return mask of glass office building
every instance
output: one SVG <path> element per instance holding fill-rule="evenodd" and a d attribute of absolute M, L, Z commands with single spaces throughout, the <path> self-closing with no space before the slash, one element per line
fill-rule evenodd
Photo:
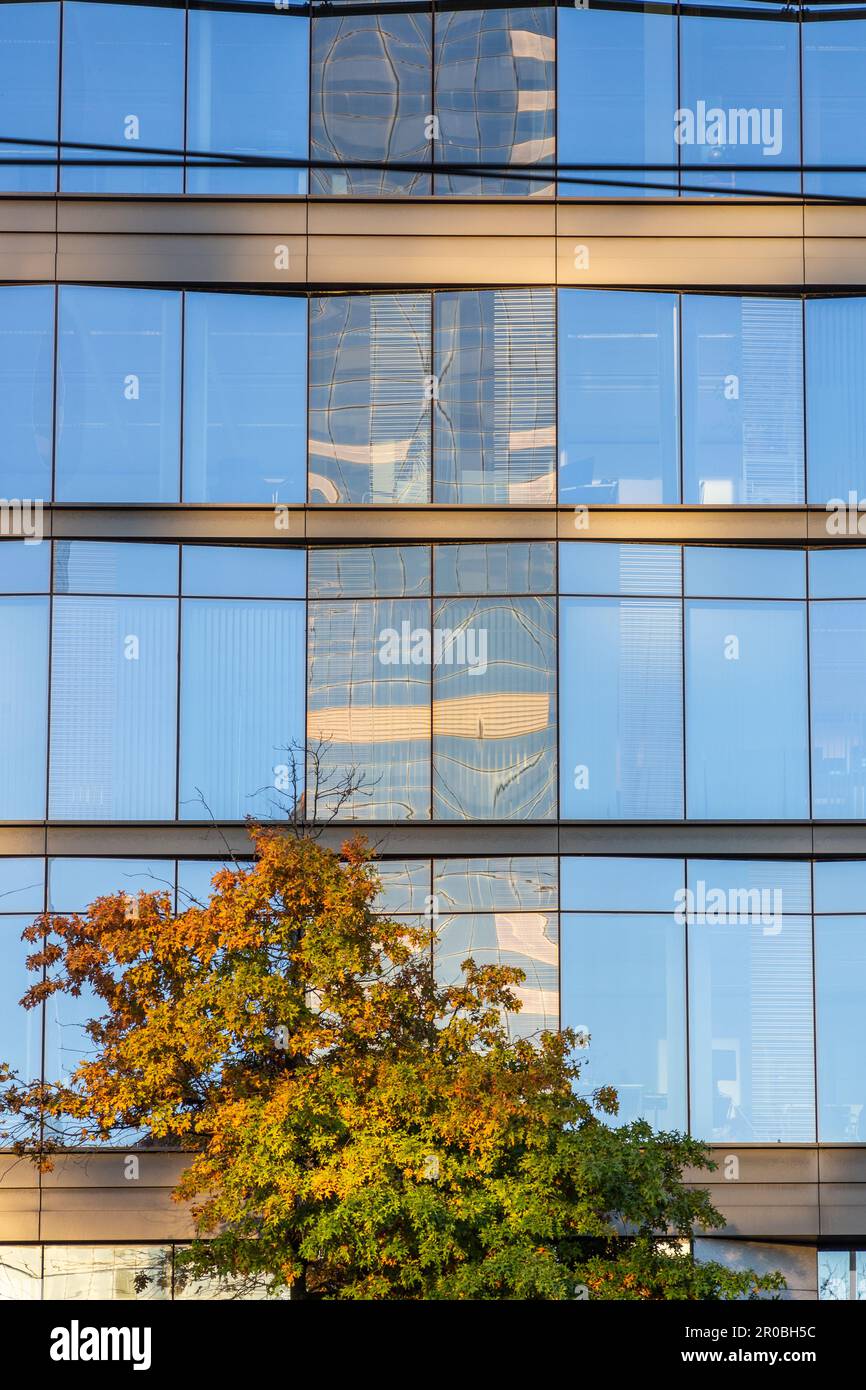
<path fill-rule="evenodd" d="M 181 905 L 203 897 L 226 849 L 248 854 L 245 817 L 283 818 L 296 788 L 334 846 L 357 824 L 381 846 L 382 913 L 435 919 L 434 970 L 451 981 L 467 955 L 524 969 L 517 1034 L 568 1024 L 588 1035 L 583 1082 L 618 1089 L 620 1118 L 689 1131 L 712 1145 L 719 1167 L 708 1183 L 728 1226 L 694 1242 L 699 1255 L 786 1273 L 791 1298 L 866 1299 L 866 207 L 861 133 L 866 119 L 866 8 L 730 0 L 708 12 L 686 3 L 425 10 L 389 0 L 356 15 L 350 6 L 11 0 L 0 9 L 0 1055 L 30 1077 L 65 1075 L 86 1052 L 89 1000 L 57 997 L 28 1014 L 17 1006 L 28 981 L 20 932 L 40 910 L 81 911 L 100 893 L 165 887 Z M 120 1148 L 67 1154 L 44 1176 L 1 1154 L 0 1298 L 213 1297 L 218 1289 L 182 1283 L 172 1255 L 191 1230 L 171 1194 L 181 1157 L 144 1149 L 132 1183 Z M 337 806 L 327 791 L 349 776 L 354 792 Z"/>

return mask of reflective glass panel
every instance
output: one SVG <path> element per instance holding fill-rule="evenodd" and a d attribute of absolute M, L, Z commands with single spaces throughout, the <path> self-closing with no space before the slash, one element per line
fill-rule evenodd
<path fill-rule="evenodd" d="M 734 192 L 799 192 L 800 173 L 774 172 L 774 166 L 800 164 L 799 29 L 797 8 L 778 5 L 776 18 L 685 16 L 680 19 L 680 90 L 676 137 L 680 147 L 682 192 L 701 189 Z M 735 171 L 734 165 L 760 165 L 756 172 Z"/>
<path fill-rule="evenodd" d="M 0 6 L 0 131 L 11 143 L 0 143 L 0 151 L 10 162 L 0 165 L 0 187 L 5 191 L 32 192 L 54 192 L 57 178 L 58 72 L 60 5 L 55 3 L 7 3 Z M 29 160 L 46 160 L 45 164 L 28 164 Z M 26 144 L 33 140 L 45 143 Z"/>
<path fill-rule="evenodd" d="M 556 913 L 497 912 L 485 914 L 462 914 L 445 918 L 438 926 L 434 947 L 434 970 L 436 981 L 441 985 L 459 984 L 462 979 L 461 964 L 470 956 L 478 967 L 488 965 L 515 967 L 523 971 L 526 978 L 510 987 L 522 1006 L 519 1011 L 501 1014 L 510 1037 L 531 1038 L 546 1030 L 555 1031 L 558 1026 L 558 922 Z"/>
<path fill-rule="evenodd" d="M 303 784 L 302 757 L 295 747 L 303 741 L 304 606 L 301 602 L 233 599 L 184 599 L 182 607 L 180 790 L 180 815 L 183 820 L 242 819 L 247 815 L 283 818 L 291 808 L 294 788 L 292 764 L 297 762 L 300 790 Z"/>
<path fill-rule="evenodd" d="M 308 554 L 308 593 L 310 598 L 393 597 L 429 596 L 430 591 L 430 547 L 417 545 L 397 546 L 343 547 L 334 548 L 310 547 Z"/>
<path fill-rule="evenodd" d="M 807 299 L 806 303 L 806 373 L 808 473 L 809 503 L 825 506 L 833 502 L 848 504 L 850 491 L 855 493 L 854 508 L 866 493 L 866 321 L 866 298 Z M 866 23 L 861 25 L 843 24 L 840 29 L 861 28 L 864 35 L 864 58 L 866 62 Z M 866 175 L 862 175 L 863 189 L 866 193 Z M 866 99 L 864 95 L 864 117 L 866 121 Z M 855 513 L 857 523 L 863 516 Z"/>
<path fill-rule="evenodd" d="M 305 500 L 306 372 L 306 299 L 286 296 L 213 293 L 186 293 L 184 329 L 184 500 L 197 502 L 296 503 Z"/>
<path fill-rule="evenodd" d="M 561 781 L 561 815 L 576 819 L 674 819 L 683 816 L 682 727 L 682 617 L 678 599 L 561 599 L 560 616 L 560 669 L 562 720 L 560 730 Z"/>
<path fill-rule="evenodd" d="M 866 19 L 853 17 L 830 17 L 815 5 L 803 16 L 802 43 L 804 130 L 804 163 L 816 165 L 861 165 L 863 161 L 862 131 L 866 125 Z M 866 173 L 813 173 L 805 174 L 805 190 L 810 194 L 863 196 L 866 192 Z M 838 11 L 842 6 L 832 5 L 831 9 Z"/>
<path fill-rule="evenodd" d="M 431 314 L 430 295 L 419 294 L 353 296 L 315 297 L 310 304 L 309 500 L 318 503 L 418 503 L 429 499 Z"/>
<path fill-rule="evenodd" d="M 626 505 L 679 502 L 679 470 L 677 297 L 673 294 L 569 290 L 559 291 L 559 501 L 586 504 L 621 503 Z"/>
<path fill-rule="evenodd" d="M 434 499 L 441 502 L 488 503 L 547 503 L 555 500 L 555 434 L 556 396 L 553 292 L 545 289 L 442 292 L 435 296 Z"/>
<path fill-rule="evenodd" d="M 686 603 L 686 755 L 688 816 L 699 819 L 808 818 L 807 701 L 805 607 L 802 603 L 691 601 Z"/>
<path fill-rule="evenodd" d="M 21 941 L 22 932 L 34 921 L 32 916 L 2 916 L 0 920 L 0 1061 L 7 1063 L 23 1082 L 41 1079 L 42 1061 L 42 1007 L 25 1009 L 20 1002 L 27 991 L 41 980 L 43 972 L 29 970 L 26 965 L 26 958 L 40 949 L 39 944 Z M 14 1122 L 9 1116 L 5 1122 L 11 1126 Z"/>
<path fill-rule="evenodd" d="M 726 295 L 684 295 L 682 305 L 683 417 L 684 502 L 689 503 L 735 504 L 801 504 L 804 498 L 804 447 L 802 305 L 799 299 L 744 298 Z"/>
<path fill-rule="evenodd" d="M 54 546 L 54 593 L 103 594 L 176 595 L 178 588 L 178 546 L 166 544 L 72 541 L 55 541 Z"/>
<path fill-rule="evenodd" d="M 433 658 L 433 770 L 434 818 L 539 820 L 556 815 L 556 734 L 555 605 L 551 599 L 516 598 L 509 600 L 450 600 L 434 605 Z"/>
<path fill-rule="evenodd" d="M 866 817 L 866 602 L 823 602 L 810 605 L 811 732 L 812 751 L 812 813 L 816 818 L 859 819 Z"/>
<path fill-rule="evenodd" d="M 5 820 L 41 820 L 45 812 L 48 682 L 48 599 L 39 597 L 17 597 L 0 599 L 0 649 L 5 654 L 0 669 L 0 817 Z"/>
<path fill-rule="evenodd" d="M 436 173 L 435 192 L 491 197 L 552 194 L 554 182 L 542 172 L 532 178 L 519 177 L 528 166 L 542 166 L 553 161 L 555 150 L 555 48 L 553 8 L 521 8 L 439 12 L 435 26 L 435 109 L 440 125 L 435 154 L 437 162 L 491 163 L 519 176 Z"/>
<path fill-rule="evenodd" d="M 384 13 L 377 15 L 328 16 L 312 20 L 311 158 L 322 161 L 321 168 L 311 171 L 311 192 L 323 194 L 366 196 L 397 194 L 430 195 L 432 146 L 426 126 L 432 103 L 432 22 L 429 13 Z M 406 171 L 374 167 L 394 162 L 417 166 Z"/>
<path fill-rule="evenodd" d="M 0 494 L 6 498 L 51 500 L 51 486 L 54 376 L 54 289 L 50 286 L 5 286 L 0 289 L 0 473 Z M 3 4 L 0 8 L 0 25 L 7 10 L 26 7 Z"/>
<path fill-rule="evenodd" d="M 430 602 L 416 599 L 321 602 L 309 603 L 307 733 L 311 754 L 308 759 L 307 806 L 311 818 L 339 815 L 358 820 L 428 819 L 430 812 L 430 673 L 429 646 Z"/>
<path fill-rule="evenodd" d="M 190 10 L 189 17 L 188 51 L 187 146 L 191 153 L 228 154 L 257 158 L 306 160 L 308 148 L 308 20 L 297 15 Z M 304 194 L 307 186 L 306 169 L 256 167 L 239 161 L 208 168 L 190 160 L 187 171 L 188 193 Z"/>
<path fill-rule="evenodd" d="M 677 196 L 677 147 L 674 139 L 677 80 L 677 15 L 598 9 L 590 5 L 587 9 L 558 10 L 558 157 L 561 164 L 597 164 L 668 165 L 670 169 L 650 171 L 592 170 L 580 181 L 578 170 L 571 179 L 560 178 L 559 196 L 593 197 Z"/>
<path fill-rule="evenodd" d="M 811 918 L 791 916 L 769 925 L 753 921 L 698 921 L 689 925 L 689 991 L 691 1130 L 696 1137 L 713 1142 L 815 1142 Z"/>
<path fill-rule="evenodd" d="M 67 145 L 64 154 L 80 161 L 88 157 L 87 145 L 107 147 L 94 152 L 96 157 L 114 164 L 75 164 L 62 166 L 60 186 L 63 191 L 89 192 L 182 193 L 183 187 L 185 16 L 183 9 L 150 6 L 82 3 L 78 0 L 64 0 L 63 29 L 61 138 Z M 136 166 L 136 150 L 142 159 L 165 159 L 169 167 Z"/>
<path fill-rule="evenodd" d="M 815 925 L 817 1045 L 819 1121 L 819 1141 L 857 1144 L 866 1141 L 866 1016 L 863 1009 L 863 999 L 866 988 L 866 917 L 862 916 L 817 917 Z"/>
<path fill-rule="evenodd" d="M 178 499 L 180 415 L 180 294 L 174 291 L 65 286 L 60 290 L 57 425 L 56 500 L 61 501 L 102 502 L 172 502 Z M 87 5 L 83 8 L 104 9 L 102 5 Z"/>
<path fill-rule="evenodd" d="M 175 805 L 177 692 L 177 603 L 174 599 L 88 597 L 56 597 L 54 603 L 52 652 L 51 743 L 49 815 L 62 819 L 173 820 Z"/>
<path fill-rule="evenodd" d="M 669 915 L 562 914 L 562 1024 L 590 1037 L 587 1046 L 575 1055 L 582 1063 L 578 1086 L 582 1093 L 603 1085 L 615 1087 L 620 1111 L 607 1122 L 623 1125 L 644 1118 L 658 1130 L 686 1129 L 686 1063 L 685 928 Z"/>

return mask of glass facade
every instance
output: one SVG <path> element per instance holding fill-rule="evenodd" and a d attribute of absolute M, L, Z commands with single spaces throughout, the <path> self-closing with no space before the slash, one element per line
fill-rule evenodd
<path fill-rule="evenodd" d="M 190 194 L 376 196 L 545 197 L 696 197 L 863 194 L 865 174 L 833 171 L 833 165 L 857 165 L 866 67 L 863 17 L 840 8 L 792 7 L 777 0 L 737 0 L 708 14 L 692 4 L 654 10 L 515 6 L 489 10 L 382 12 L 373 14 L 266 12 L 242 3 L 217 10 L 47 0 L 4 5 L 0 21 L 0 66 L 4 143 L 0 187 L 11 192 L 61 190 L 88 193 Z"/>
<path fill-rule="evenodd" d="M 735 1239 L 695 1239 L 696 1256 L 784 1269 L 794 1296 L 859 1301 L 866 1289 L 859 1145 L 866 1144 L 866 849 L 866 405 L 866 306 L 855 208 L 821 204 L 866 194 L 859 133 L 866 110 L 866 10 L 775 1 L 462 7 L 218 1 L 10 0 L 0 6 L 0 196 L 6 200 L 0 291 L 0 1051 L 27 1079 L 67 1077 L 90 1048 L 91 995 L 55 994 L 28 1012 L 25 929 L 39 912 L 81 913 L 98 894 L 163 890 L 178 908 L 207 899 L 222 850 L 246 845 L 244 822 L 301 816 L 335 844 L 358 826 L 380 851 L 378 912 L 430 926 L 430 972 L 455 984 L 467 956 L 524 970 L 509 1034 L 529 1041 L 564 1024 L 579 1033 L 580 1090 L 612 1085 L 620 1103 L 613 1122 L 686 1130 L 742 1163 L 747 1200 L 717 1182 Z M 51 1199 L 0 1217 L 0 1299 L 258 1298 L 262 1290 L 188 1282 L 175 1256 L 184 1228 L 164 1217 L 172 1178 L 148 1174 L 140 1210 L 79 1169 L 121 1161 L 116 1145 L 67 1160 L 72 1180 L 36 1177 Z M 769 1189 L 791 1190 L 784 1217 Z"/>
<path fill-rule="evenodd" d="M 531 1039 L 562 1024 L 580 1034 L 581 1090 L 612 1084 L 619 1096 L 618 1125 L 643 1117 L 659 1129 L 684 1129 L 715 1144 L 866 1143 L 866 1070 L 863 1065 L 862 998 L 866 912 L 866 860 L 741 859 L 527 855 L 383 858 L 376 866 L 380 881 L 377 911 L 431 927 L 433 971 L 442 984 L 458 982 L 463 960 L 519 966 L 526 977 L 515 989 L 522 1008 L 507 1019 L 511 1034 Z M 25 966 L 32 947 L 21 941 L 21 932 L 39 911 L 80 912 L 99 894 L 164 892 L 179 908 L 207 901 L 218 860 L 2 857 L 0 861 L 0 947 L 5 985 L 0 1040 L 3 1056 L 30 1077 L 67 1075 L 89 1047 L 82 1027 L 93 1012 L 93 1000 L 58 995 L 29 1011 L 18 1003 L 37 976 Z"/>
<path fill-rule="evenodd" d="M 1 684 L 4 750 L 0 795 L 6 821 L 41 820 L 46 814 L 57 820 L 152 821 L 285 815 L 288 793 L 303 795 L 303 745 L 318 750 L 314 814 L 378 821 L 788 821 L 866 820 L 866 708 L 863 677 L 866 636 L 866 547 L 683 546 L 593 541 L 316 546 L 63 541 L 41 543 L 0 542 L 0 626 L 8 639 Z"/>
<path fill-rule="evenodd" d="M 866 426 L 860 385 L 866 366 L 866 296 L 816 297 L 529 288 L 311 295 L 65 285 L 0 286 L 0 481 L 7 495 L 80 503 L 355 504 L 576 505 L 824 506 L 828 535 L 848 534 L 850 496 L 866 488 Z"/>

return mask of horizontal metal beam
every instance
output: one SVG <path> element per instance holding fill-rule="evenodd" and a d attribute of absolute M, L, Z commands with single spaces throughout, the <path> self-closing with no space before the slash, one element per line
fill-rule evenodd
<path fill-rule="evenodd" d="M 350 834 L 361 831 L 378 853 L 387 857 L 545 854 L 566 854 L 731 857 L 866 857 L 866 822 L 566 822 L 538 823 L 465 821 L 461 822 L 346 823 L 324 826 L 318 831 L 322 843 L 337 849 Z M 184 822 L 8 823 L 0 826 L 0 856 L 41 856 L 223 858 L 227 853 L 250 854 L 251 844 L 246 824 L 238 822 Z"/>
<path fill-rule="evenodd" d="M 571 506 L 460 506 L 431 503 L 423 506 L 231 506 L 164 505 L 96 506 L 45 504 L 44 527 L 46 536 L 64 539 L 112 539 L 189 541 L 308 542 L 312 544 L 358 544 L 384 542 L 577 540 L 748 543 L 783 543 L 866 544 L 866 513 L 863 517 L 864 533 L 839 536 L 828 531 L 829 512 L 823 507 L 789 506 L 595 506 L 581 510 Z"/>
<path fill-rule="evenodd" d="M 544 285 L 786 289 L 866 286 L 866 207 L 750 200 L 588 200 L 331 199 L 157 198 L 5 195 L 0 201 L 0 278 L 13 281 L 65 279 L 104 283 L 317 287 Z"/>

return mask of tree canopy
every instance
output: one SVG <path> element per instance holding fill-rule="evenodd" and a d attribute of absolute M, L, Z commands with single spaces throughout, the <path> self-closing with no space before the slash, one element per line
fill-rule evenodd
<path fill-rule="evenodd" d="M 575 1033 L 550 1031 L 530 1040 L 510 1036 L 507 1021 L 519 1008 L 520 970 L 465 961 L 459 983 L 439 984 L 432 966 L 433 922 L 390 921 L 374 912 L 378 883 L 370 849 L 360 838 L 345 844 L 342 856 L 303 834 L 253 826 L 256 860 L 218 873 L 210 900 L 175 912 L 166 893 L 101 897 L 81 916 L 43 916 L 25 931 L 37 980 L 22 1001 L 32 1008 L 58 991 L 95 996 L 90 1053 L 68 1079 L 29 1084 L 2 1069 L 6 1138 L 45 1167 L 64 1144 L 112 1140 L 183 1149 L 190 1158 L 174 1197 L 190 1207 L 198 1236 L 181 1256 L 190 1274 L 263 1283 L 271 1292 L 330 1299 L 716 1299 L 773 1293 L 783 1280 L 694 1261 L 688 1243 L 693 1230 L 723 1224 L 705 1191 L 684 1182 L 683 1169 L 712 1167 L 706 1146 L 679 1133 L 656 1133 L 644 1122 L 613 1126 L 617 1097 L 609 1088 L 581 1096 Z"/>

